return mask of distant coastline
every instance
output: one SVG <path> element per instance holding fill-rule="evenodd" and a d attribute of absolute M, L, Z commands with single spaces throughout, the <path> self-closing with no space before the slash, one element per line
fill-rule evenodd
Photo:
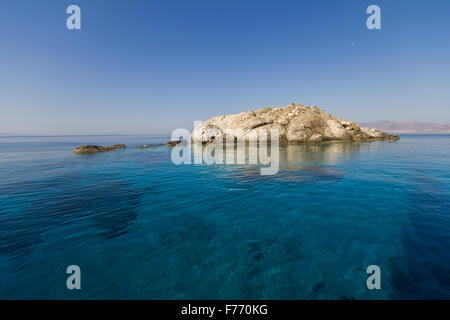
<path fill-rule="evenodd" d="M 158 134 L 151 134 L 153 133 L 145 134 L 147 133 L 139 134 L 118 134 L 114 133 L 100 134 L 14 134 L 0 133 L 0 137 L 92 137 L 99 136 L 97 137 L 119 136 L 125 136 L 123 137 L 132 136 L 142 136 L 163 137 L 170 137 L 170 133 Z"/>
<path fill-rule="evenodd" d="M 394 121 L 382 120 L 380 121 L 368 122 L 360 123 L 360 125 L 375 128 L 386 132 L 393 133 L 393 132 L 405 134 L 450 134 L 450 124 L 442 124 L 422 122 L 410 121 Z"/>
<path fill-rule="evenodd" d="M 0 133 L 0 136 L 4 137 L 8 137 L 21 136 L 26 136 L 28 135 L 22 134 L 18 134 L 4 133 Z"/>

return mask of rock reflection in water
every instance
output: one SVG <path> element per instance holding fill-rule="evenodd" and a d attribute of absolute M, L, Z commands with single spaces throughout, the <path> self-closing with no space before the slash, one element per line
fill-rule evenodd
<path fill-rule="evenodd" d="M 345 173 L 334 167 L 349 161 L 356 155 L 361 152 L 369 152 L 376 147 L 376 143 L 331 142 L 333 143 L 307 144 L 281 144 L 279 147 L 279 171 L 276 175 L 262 176 L 260 172 L 260 167 L 269 165 L 260 164 L 259 157 L 260 152 L 265 152 L 271 161 L 275 161 L 277 157 L 272 157 L 270 144 L 262 150 L 260 146 L 247 144 L 245 150 L 245 163 L 236 163 L 237 159 L 238 151 L 236 146 L 223 146 L 222 155 L 219 155 L 217 146 L 215 146 L 217 152 L 212 154 L 217 159 L 223 159 L 219 165 L 226 167 L 226 170 L 231 172 L 234 178 L 244 181 L 250 182 L 259 179 L 274 179 L 284 181 L 294 181 L 306 183 L 321 180 L 334 180 L 339 181 Z M 195 157 L 200 160 L 202 155 L 211 154 L 211 150 L 214 146 L 209 145 L 198 148 L 192 148 L 192 160 Z M 226 160 L 232 159 L 233 164 Z"/>

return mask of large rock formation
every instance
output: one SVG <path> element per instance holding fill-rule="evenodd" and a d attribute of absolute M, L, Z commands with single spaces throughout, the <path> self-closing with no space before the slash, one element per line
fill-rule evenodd
<path fill-rule="evenodd" d="M 202 123 L 194 129 L 191 138 L 194 142 L 199 142 L 206 143 L 220 139 L 224 141 L 231 142 L 238 140 L 258 141 L 263 138 L 265 132 L 270 140 L 270 131 L 276 128 L 279 132 L 279 138 L 280 142 L 316 142 L 346 140 L 347 141 L 365 141 L 391 139 L 391 135 L 376 129 L 361 127 L 354 122 L 335 117 L 314 106 L 309 107 L 304 105 L 291 103 L 286 107 L 265 108 L 254 111 L 247 111 L 237 114 L 222 116 L 216 116 Z"/>
<path fill-rule="evenodd" d="M 105 152 L 117 149 L 125 148 L 127 147 L 123 144 L 119 144 L 115 145 L 112 145 L 108 147 L 91 145 L 86 145 L 80 146 L 74 149 L 74 153 L 79 154 L 87 154 L 92 153 Z"/>

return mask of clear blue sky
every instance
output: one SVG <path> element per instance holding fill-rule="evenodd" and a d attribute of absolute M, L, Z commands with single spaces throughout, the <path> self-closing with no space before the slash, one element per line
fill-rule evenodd
<path fill-rule="evenodd" d="M 241 0 L 173 1 L 29 0 L 0 0 L 0 132 L 34 134 L 122 134 L 167 133 L 178 127 L 191 129 L 195 120 L 205 120 L 214 115 L 236 113 L 248 109 L 286 105 L 291 102 L 318 106 L 335 115 L 355 121 L 404 120 L 450 122 L 450 1 L 400 0 L 285 1 Z M 82 12 L 82 31 L 69 31 L 66 27 L 66 7 L 71 4 L 80 5 Z M 381 6 L 382 30 L 366 29 L 366 9 L 371 3 Z"/>

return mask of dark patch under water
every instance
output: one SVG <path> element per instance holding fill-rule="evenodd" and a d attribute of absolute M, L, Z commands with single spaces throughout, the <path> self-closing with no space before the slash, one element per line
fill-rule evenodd
<path fill-rule="evenodd" d="M 396 289 L 394 298 L 432 299 L 450 299 L 450 199 L 438 181 L 433 176 L 425 170 L 416 170 L 414 176 L 414 190 L 411 195 L 408 213 L 409 227 L 405 229 L 404 241 L 405 255 L 391 261 L 396 271 L 393 277 L 393 285 Z"/>

